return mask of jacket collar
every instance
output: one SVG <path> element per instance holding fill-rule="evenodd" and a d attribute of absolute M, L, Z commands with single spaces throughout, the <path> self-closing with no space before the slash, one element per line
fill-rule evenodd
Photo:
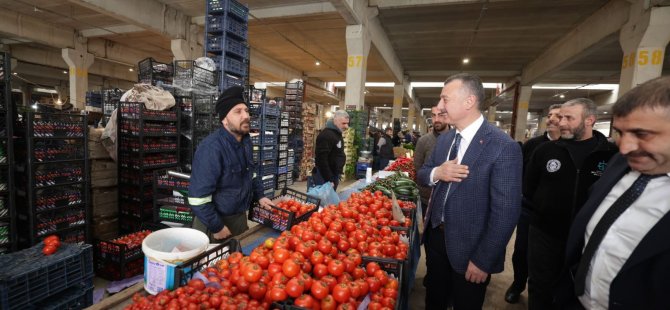
<path fill-rule="evenodd" d="M 593 130 L 593 137 L 597 142 L 597 146 L 594 152 L 597 151 L 608 150 L 612 148 L 613 146 L 607 139 L 603 134 L 596 130 Z M 555 140 L 557 145 L 564 147 L 568 144 L 567 140 L 560 138 L 557 140 Z"/>
<path fill-rule="evenodd" d="M 229 132 L 225 127 L 221 127 L 219 130 L 219 134 L 221 138 L 227 141 L 233 146 L 238 147 L 242 147 L 245 140 L 245 139 L 249 139 L 250 135 L 248 134 L 244 135 L 241 140 L 242 141 L 237 141 L 237 140 L 234 135 Z"/>

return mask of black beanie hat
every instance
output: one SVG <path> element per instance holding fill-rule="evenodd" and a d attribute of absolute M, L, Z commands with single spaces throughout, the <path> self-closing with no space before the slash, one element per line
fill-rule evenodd
<path fill-rule="evenodd" d="M 241 103 L 247 105 L 246 101 L 243 96 L 244 88 L 240 86 L 234 86 L 227 89 L 222 93 L 220 95 L 216 103 L 215 109 L 218 115 L 221 122 L 226 116 L 232 108 Z"/>

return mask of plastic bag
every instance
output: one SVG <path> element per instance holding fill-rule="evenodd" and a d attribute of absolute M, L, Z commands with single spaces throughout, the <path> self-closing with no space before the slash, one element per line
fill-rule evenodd
<path fill-rule="evenodd" d="M 331 182 L 326 183 L 321 185 L 314 186 L 309 188 L 307 194 L 320 198 L 321 206 L 326 206 L 335 204 L 339 204 L 340 200 L 339 197 L 335 191 Z"/>

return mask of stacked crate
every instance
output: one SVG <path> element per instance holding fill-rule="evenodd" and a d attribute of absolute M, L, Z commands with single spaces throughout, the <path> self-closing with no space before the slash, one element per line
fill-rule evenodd
<path fill-rule="evenodd" d="M 289 156 L 288 141 L 289 123 L 290 113 L 286 111 L 282 111 L 280 115 L 279 122 L 278 154 L 277 159 L 278 164 L 277 177 L 277 185 L 276 189 L 281 190 L 289 185 L 289 179 L 293 183 L 292 171 L 294 166 L 292 163 L 290 167 L 288 162 Z M 283 98 L 275 98 L 275 99 L 280 107 L 284 107 Z"/>
<path fill-rule="evenodd" d="M 285 82 L 285 100 L 283 112 L 288 112 L 289 122 L 289 127 L 288 148 L 293 149 L 293 159 L 294 163 L 300 163 L 302 158 L 303 144 L 303 138 L 302 134 L 303 130 L 302 115 L 304 85 L 302 81 L 297 81 L 293 82 Z M 296 164 L 291 173 L 293 179 L 298 178 L 300 173 L 299 169 L 300 167 Z"/>
<path fill-rule="evenodd" d="M 86 92 L 85 101 L 86 111 L 98 112 L 102 112 L 103 104 L 103 97 L 101 92 L 97 91 L 88 91 Z"/>
<path fill-rule="evenodd" d="M 11 58 L 9 54 L 0 52 L 0 123 L 2 123 L 0 127 L 0 254 L 11 251 L 15 248 L 16 228 L 16 220 L 14 200 L 13 160 L 12 123 L 11 83 L 10 62 Z"/>
<path fill-rule="evenodd" d="M 109 153 L 102 144 L 101 137 L 103 132 L 103 128 L 90 128 L 88 134 L 88 152 L 90 160 L 91 174 L 91 181 L 92 223 L 92 228 L 93 238 L 98 239 L 108 239 L 117 235 L 118 225 L 118 207 L 117 174 L 118 170 L 116 162 L 112 160 Z"/>
<path fill-rule="evenodd" d="M 206 55 L 215 61 L 217 68 L 219 89 L 222 91 L 232 86 L 242 86 L 247 85 L 249 56 L 247 41 L 248 21 L 248 8 L 234 0 L 207 0 L 205 20 L 205 45 Z"/>
<path fill-rule="evenodd" d="M 304 147 L 299 162 L 297 154 L 296 159 L 300 164 L 300 175 L 299 173 L 300 180 L 306 180 L 308 175 L 311 175 L 311 172 L 314 166 L 315 151 L 314 146 L 315 146 L 316 132 L 315 121 L 317 114 L 316 103 L 304 103 L 302 112 L 303 126 L 303 135 Z"/>
<path fill-rule="evenodd" d="M 154 172 L 154 222 L 176 227 L 191 227 L 193 222 L 194 216 L 188 202 L 188 189 L 190 182 L 190 175 L 179 171 L 178 170 L 159 170 Z"/>
<path fill-rule="evenodd" d="M 149 84 L 160 87 L 169 86 L 173 84 L 173 64 L 162 63 L 157 61 L 152 58 L 146 58 L 138 63 L 139 70 L 138 75 L 138 82 L 140 83 Z"/>
<path fill-rule="evenodd" d="M 103 117 L 100 124 L 104 127 L 107 123 L 112 113 L 118 106 L 119 101 L 124 93 L 124 91 L 117 88 L 113 89 L 107 89 L 102 91 L 102 109 Z"/>
<path fill-rule="evenodd" d="M 176 103 L 180 110 L 180 166 L 183 171 L 191 171 L 191 166 L 194 154 L 198 144 L 212 132 L 221 127 L 215 108 L 216 103 L 214 96 L 217 92 L 217 85 L 216 72 L 197 66 L 194 61 L 186 60 L 187 61 L 178 60 L 174 62 L 175 75 L 174 73 L 175 97 Z"/>
<path fill-rule="evenodd" d="M 153 172 L 158 169 L 173 168 L 178 167 L 179 143 L 179 120 L 176 107 L 166 111 L 148 110 L 142 102 L 120 102 L 118 114 L 118 179 L 118 196 L 120 216 L 119 221 L 119 228 L 122 234 L 139 230 L 143 222 L 153 220 Z"/>
<path fill-rule="evenodd" d="M 91 219 L 89 197 L 89 165 L 87 147 L 87 116 L 78 114 L 58 114 L 35 112 L 27 110 L 17 117 L 14 148 L 16 163 L 15 180 L 16 184 L 17 222 L 19 229 L 19 243 L 24 246 L 31 246 L 41 241 L 45 236 L 57 234 L 63 242 L 76 243 L 90 242 L 89 227 Z"/>
<path fill-rule="evenodd" d="M 250 130 L 253 149 L 253 158 L 254 162 L 258 168 L 257 175 L 261 180 L 266 197 L 273 197 L 277 179 L 277 146 L 279 130 L 279 120 L 280 110 L 274 101 L 268 102 L 265 97 L 265 90 L 251 87 L 249 91 L 250 109 L 251 116 L 250 125 Z"/>

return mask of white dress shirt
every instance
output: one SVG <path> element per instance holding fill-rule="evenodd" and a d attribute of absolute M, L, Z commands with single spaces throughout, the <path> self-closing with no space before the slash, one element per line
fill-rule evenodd
<path fill-rule="evenodd" d="M 594 255 L 587 273 L 584 295 L 580 296 L 579 300 L 586 309 L 608 309 L 610 285 L 634 250 L 644 237 L 670 209 L 670 198 L 667 193 L 670 186 L 670 172 L 667 177 L 661 177 L 650 180 L 644 191 L 636 201 L 617 218 L 607 232 Z M 640 175 L 638 171 L 631 171 L 620 179 L 607 195 L 591 218 L 586 228 L 584 245 L 586 245 L 597 224 L 604 214 L 619 197 L 629 188 Z"/>
<path fill-rule="evenodd" d="M 476 120 L 461 131 L 456 130 L 456 133 L 461 135 L 461 139 L 460 144 L 458 150 L 457 158 L 457 163 L 460 164 L 471 142 L 485 120 L 481 114 Z M 437 182 L 434 178 L 435 169 L 438 167 L 432 169 L 430 176 L 431 184 L 433 186 L 437 184 Z M 452 145 L 449 149 L 450 153 L 453 146 L 453 142 L 452 141 Z M 450 154 L 447 154 L 447 160 L 450 156 Z"/>

